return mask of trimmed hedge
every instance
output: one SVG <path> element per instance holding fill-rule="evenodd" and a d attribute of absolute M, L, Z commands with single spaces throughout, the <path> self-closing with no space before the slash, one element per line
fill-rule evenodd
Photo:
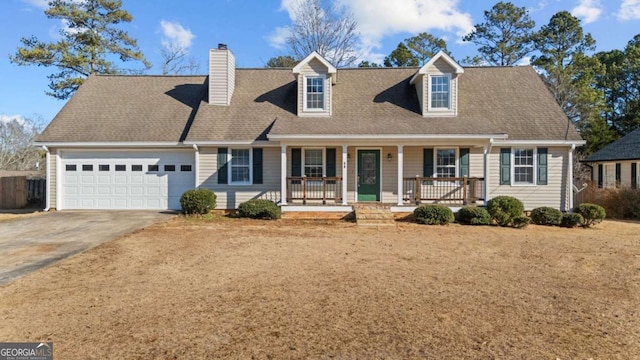
<path fill-rule="evenodd" d="M 532 219 L 526 216 L 518 216 L 512 219 L 512 225 L 514 228 L 518 228 L 522 229 L 529 225 L 531 223 Z"/>
<path fill-rule="evenodd" d="M 212 190 L 202 188 L 196 189 L 188 190 L 181 195 L 180 202 L 182 210 L 185 214 L 206 214 L 216 206 L 216 195 Z"/>
<path fill-rule="evenodd" d="M 589 227 L 596 224 L 601 222 L 606 216 L 605 209 L 601 206 L 596 204 L 588 203 L 584 203 L 577 206 L 574 210 L 574 212 L 580 214 L 583 218 L 583 223 L 582 223 L 584 227 Z"/>
<path fill-rule="evenodd" d="M 522 202 L 514 197 L 506 196 L 498 196 L 488 201 L 487 206 L 487 210 L 491 216 L 493 221 L 495 221 L 498 226 L 512 226 L 515 218 L 523 216 L 524 210 L 524 206 Z"/>
<path fill-rule="evenodd" d="M 491 216 L 485 208 L 472 206 L 468 206 L 460 209 L 457 214 L 457 219 L 459 223 L 469 225 L 487 225 L 491 224 Z"/>
<path fill-rule="evenodd" d="M 564 213 L 561 222 L 560 226 L 563 227 L 570 228 L 574 228 L 580 225 L 584 222 L 583 216 L 577 213 Z"/>
<path fill-rule="evenodd" d="M 275 203 L 271 201 L 264 199 L 253 199 L 240 204 L 238 208 L 238 213 L 240 217 L 250 218 L 255 219 L 279 219 L 281 216 L 281 210 L 279 206 Z"/>
<path fill-rule="evenodd" d="M 425 205 L 422 205 L 416 208 L 413 213 L 414 218 L 417 223 L 425 224 L 430 225 L 443 225 L 453 223 L 455 219 L 454 216 L 453 211 L 449 208 L 445 206 L 436 204 L 429 204 Z"/>
<path fill-rule="evenodd" d="M 563 217 L 563 213 L 559 210 L 554 208 L 548 207 L 539 207 L 532 210 L 531 215 L 531 219 L 533 223 L 538 225 L 559 226 L 561 223 Z"/>

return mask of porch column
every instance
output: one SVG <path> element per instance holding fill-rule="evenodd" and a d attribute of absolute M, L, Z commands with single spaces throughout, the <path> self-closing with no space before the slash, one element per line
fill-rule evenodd
<path fill-rule="evenodd" d="M 287 205 L 287 145 L 281 145 L 281 198 L 280 205 Z"/>
<path fill-rule="evenodd" d="M 489 191 L 490 185 L 490 154 L 492 150 L 493 139 L 490 139 L 489 144 L 485 144 L 483 148 L 484 162 L 484 200 L 485 206 L 489 199 L 490 189 Z"/>
<path fill-rule="evenodd" d="M 348 146 L 343 144 L 342 149 L 342 205 L 347 205 L 347 186 L 348 176 L 347 178 L 348 172 L 347 164 L 348 160 Z"/>
<path fill-rule="evenodd" d="M 398 168 L 397 175 L 397 205 L 402 207 L 403 203 L 403 172 L 404 174 L 403 167 L 404 158 L 403 153 L 403 145 L 398 145 L 398 153 L 397 157 L 398 165 L 397 170 Z"/>
<path fill-rule="evenodd" d="M 568 203 L 565 210 L 572 213 L 574 206 L 574 193 L 573 188 L 574 184 L 573 175 L 573 153 L 575 149 L 575 144 L 572 144 L 568 152 Z"/>

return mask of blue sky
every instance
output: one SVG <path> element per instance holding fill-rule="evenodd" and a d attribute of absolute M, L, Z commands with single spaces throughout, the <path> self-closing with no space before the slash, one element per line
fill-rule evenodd
<path fill-rule="evenodd" d="M 285 53 L 282 41 L 291 22 L 290 14 L 296 0 L 123 0 L 123 8 L 133 15 L 133 22 L 122 26 L 138 43 L 144 54 L 155 66 L 147 74 L 161 74 L 160 53 L 163 44 L 172 43 L 182 45 L 200 64 L 200 73 L 206 73 L 207 50 L 225 42 L 234 53 L 238 67 L 263 67 L 268 59 Z M 474 45 L 460 42 L 460 38 L 476 24 L 483 21 L 483 11 L 491 8 L 498 1 L 466 0 L 332 0 L 352 11 L 356 18 L 361 39 L 358 50 L 362 59 L 378 62 L 395 48 L 401 40 L 424 31 L 446 39 L 453 56 L 459 59 L 477 53 Z M 48 0 L 1 0 L 0 22 L 3 26 L 0 45 L 0 121 L 23 116 L 39 117 L 48 123 L 66 102 L 45 95 L 48 83 L 46 76 L 54 72 L 54 68 L 20 67 L 9 62 L 8 55 L 15 53 L 21 37 L 34 35 L 44 41 L 53 40 L 63 25 L 60 21 L 47 19 L 43 12 Z M 527 7 L 538 28 L 547 23 L 552 15 L 561 10 L 569 11 L 582 20 L 583 28 L 597 40 L 597 51 L 622 49 L 631 38 L 640 32 L 640 0 L 513 0 L 514 5 Z"/>

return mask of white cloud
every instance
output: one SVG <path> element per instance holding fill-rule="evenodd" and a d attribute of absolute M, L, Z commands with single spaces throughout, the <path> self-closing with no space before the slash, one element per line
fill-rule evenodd
<path fill-rule="evenodd" d="M 8 123 L 14 120 L 16 120 L 20 123 L 23 124 L 24 122 L 24 117 L 20 115 L 12 115 L 0 114 L 0 123 Z"/>
<path fill-rule="evenodd" d="M 374 51 L 381 48 L 381 40 L 388 35 L 402 33 L 412 36 L 422 32 L 437 30 L 453 33 L 458 38 L 470 32 L 473 28 L 473 22 L 470 14 L 462 12 L 458 9 L 459 0 L 397 0 L 393 1 L 385 0 L 335 0 L 336 5 L 345 7 L 352 12 L 358 24 L 357 30 L 361 35 L 360 53 L 361 57 L 378 63 L 384 58 L 383 54 Z M 281 9 L 287 11 L 291 19 L 294 10 L 299 0 L 281 0 Z"/>
<path fill-rule="evenodd" d="M 570 11 L 576 17 L 581 18 L 585 24 L 593 23 L 593 22 L 597 21 L 602 13 L 602 7 L 599 0 L 580 0 L 578 5 Z"/>
<path fill-rule="evenodd" d="M 49 0 L 22 0 L 22 2 L 44 9 L 48 8 L 48 6 Z"/>
<path fill-rule="evenodd" d="M 278 27 L 270 34 L 265 37 L 271 47 L 281 50 L 285 48 L 286 40 L 290 33 L 290 28 L 285 26 L 286 27 Z"/>
<path fill-rule="evenodd" d="M 623 0 L 619 10 L 617 14 L 618 19 L 623 20 L 636 20 L 640 19 L 640 0 Z"/>
<path fill-rule="evenodd" d="M 177 46 L 185 50 L 191 46 L 193 38 L 195 38 L 195 36 L 189 29 L 185 29 L 180 23 L 161 20 L 160 24 L 164 38 L 162 40 L 162 45 L 166 47 L 173 45 Z"/>
<path fill-rule="evenodd" d="M 524 57 L 515 64 L 518 66 L 526 66 L 531 65 L 531 57 L 529 56 L 525 56 L 527 57 Z"/>

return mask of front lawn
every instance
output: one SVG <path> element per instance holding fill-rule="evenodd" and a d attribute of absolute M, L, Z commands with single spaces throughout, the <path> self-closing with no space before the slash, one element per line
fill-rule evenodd
<path fill-rule="evenodd" d="M 640 355 L 640 224 L 606 221 L 591 229 L 567 229 L 532 225 L 524 230 L 482 226 L 425 226 L 402 222 L 396 227 L 369 228 L 342 222 L 312 223 L 297 221 L 208 220 L 196 221 L 180 218 L 110 242 L 0 288 L 1 341 L 53 341 L 56 359 L 115 358 L 161 359 L 228 358 L 303 358 L 338 359 L 410 358 L 625 359 Z"/>

